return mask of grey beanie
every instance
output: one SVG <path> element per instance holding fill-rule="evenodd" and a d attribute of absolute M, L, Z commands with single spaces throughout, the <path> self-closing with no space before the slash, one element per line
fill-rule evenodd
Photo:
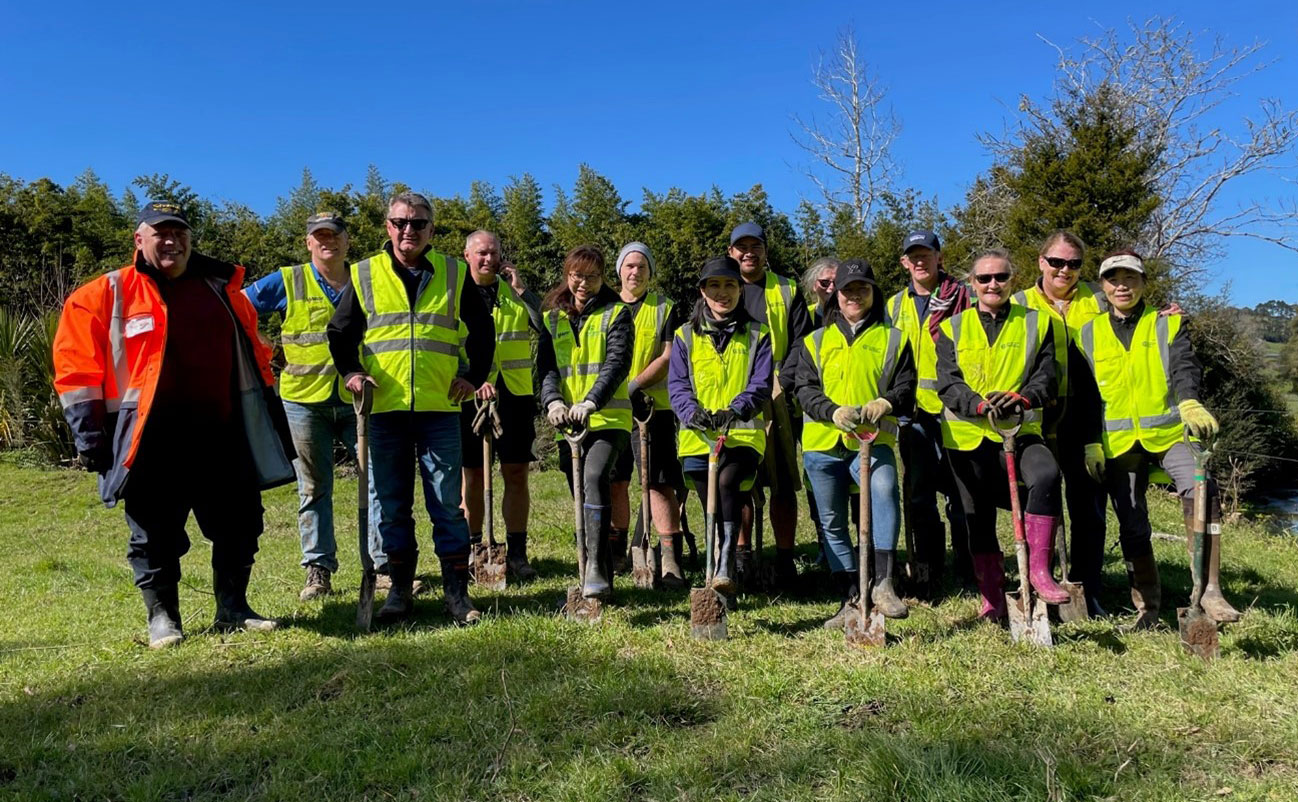
<path fill-rule="evenodd" d="M 645 256 L 648 262 L 651 275 L 656 271 L 654 260 L 648 246 L 636 240 L 625 245 L 620 251 L 616 263 L 615 272 L 620 281 L 620 269 L 626 257 L 632 253 L 639 253 Z"/>

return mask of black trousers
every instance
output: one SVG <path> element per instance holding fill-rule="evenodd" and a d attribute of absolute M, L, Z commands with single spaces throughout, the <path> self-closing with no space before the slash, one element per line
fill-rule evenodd
<path fill-rule="evenodd" d="M 611 505 L 611 482 L 619 456 L 630 447 L 630 435 L 627 431 L 606 429 L 589 432 L 582 443 L 583 459 L 584 505 L 602 507 Z M 559 456 L 561 468 L 569 482 L 570 493 L 573 489 L 571 450 L 566 440 L 560 440 L 559 445 Z"/>
<path fill-rule="evenodd" d="M 744 484 L 754 482 L 762 459 L 754 449 L 744 446 L 731 448 L 723 448 L 719 457 L 718 476 L 718 517 L 723 522 L 739 524 L 742 519 L 742 510 L 746 503 L 750 503 L 752 490 L 741 489 Z M 684 470 L 699 495 L 703 509 L 707 510 L 707 456 L 691 456 L 685 458 Z"/>
<path fill-rule="evenodd" d="M 967 527 L 963 505 L 954 483 L 946 451 L 943 446 L 940 423 L 937 417 L 919 409 L 910 424 L 900 429 L 899 448 L 904 461 L 907 504 L 906 513 L 913 528 L 917 560 L 940 569 L 945 559 L 945 539 L 936 496 L 940 492 L 947 497 L 946 515 L 950 524 L 953 549 L 959 556 L 968 540 Z"/>
<path fill-rule="evenodd" d="M 1063 478 L 1065 503 L 1068 515 L 1070 547 L 1070 578 L 1083 583 L 1089 595 L 1100 587 L 1106 534 L 1105 505 L 1105 489 L 1092 480 L 1085 468 L 1084 441 L 1066 415 L 1058 427 L 1054 451 Z"/>
<path fill-rule="evenodd" d="M 127 554 L 136 586 L 142 589 L 176 586 L 180 578 L 180 558 L 189 551 L 190 541 L 184 525 L 192 511 L 202 535 L 212 542 L 212 566 L 215 571 L 253 565 L 263 527 L 263 507 L 242 431 L 237 425 L 215 426 L 192 421 L 150 420 L 131 469 L 124 494 L 125 518 L 130 531 Z"/>
<path fill-rule="evenodd" d="M 1000 552 L 995 530 L 997 507 L 1010 507 L 1005 455 L 1002 444 L 985 439 L 972 451 L 948 450 L 957 486 L 965 511 L 972 554 Z M 1027 498 L 1021 501 L 1025 513 L 1058 516 L 1061 512 L 1059 467 L 1053 455 L 1040 437 L 1026 436 L 1017 439 L 1015 452 L 1019 479 L 1027 488 Z"/>

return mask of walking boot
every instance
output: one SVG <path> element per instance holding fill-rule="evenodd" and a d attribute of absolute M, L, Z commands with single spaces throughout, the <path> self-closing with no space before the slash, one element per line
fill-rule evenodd
<path fill-rule="evenodd" d="M 141 589 L 148 616 L 149 649 L 161 649 L 177 645 L 183 640 L 182 623 L 178 607 L 178 589 L 176 584 L 160 588 L 145 588 Z"/>
<path fill-rule="evenodd" d="M 250 607 L 246 597 L 252 565 L 226 569 L 213 569 L 213 579 L 216 608 L 214 627 L 219 630 L 228 631 L 238 629 L 254 631 L 269 631 L 277 628 L 278 623 L 259 614 Z"/>
<path fill-rule="evenodd" d="M 751 545 L 735 546 L 736 560 L 734 570 L 729 576 L 731 581 L 737 583 L 751 582 L 755 574 L 755 562 L 754 553 Z"/>
<path fill-rule="evenodd" d="M 884 616 L 891 619 L 903 619 L 908 617 L 908 607 L 904 601 L 897 596 L 894 588 L 895 550 L 876 550 L 874 557 L 874 583 L 871 594 L 872 603 L 879 607 Z"/>
<path fill-rule="evenodd" d="M 797 571 L 794 556 L 794 550 L 777 547 L 774 564 L 774 580 L 776 592 L 787 593 L 793 593 L 797 591 Z"/>
<path fill-rule="evenodd" d="M 1220 524 L 1208 524 L 1209 532 L 1205 537 L 1207 577 L 1200 603 L 1204 611 L 1214 622 L 1227 623 L 1238 621 L 1242 615 L 1225 598 L 1221 590 L 1219 577 L 1220 563 L 1221 537 L 1220 532 L 1212 533 L 1214 527 L 1219 529 Z M 1193 560 L 1194 516 L 1192 506 L 1185 515 L 1185 523 L 1187 534 L 1187 555 Z"/>
<path fill-rule="evenodd" d="M 1007 611 L 1003 587 L 1004 577 L 1003 553 L 973 553 L 972 558 L 982 602 L 978 617 L 990 620 L 1000 620 L 1006 617 Z"/>
<path fill-rule="evenodd" d="M 525 532 L 507 533 L 507 551 L 506 564 L 508 573 L 516 579 L 524 581 L 535 579 L 539 574 L 529 563 L 526 549 L 527 533 Z"/>
<path fill-rule="evenodd" d="M 859 598 L 859 573 L 854 571 L 842 571 L 831 574 L 840 595 L 840 607 L 834 616 L 826 620 L 823 624 L 823 628 L 831 630 L 844 630 L 848 615 L 848 605 Z"/>
<path fill-rule="evenodd" d="M 608 549 L 610 557 L 612 575 L 626 575 L 630 570 L 630 562 L 628 554 L 628 529 L 610 528 L 608 536 Z"/>
<path fill-rule="evenodd" d="M 446 611 L 458 625 L 472 625 L 479 622 L 481 614 L 474 606 L 468 596 L 469 572 L 467 553 L 448 555 L 440 560 L 443 579 L 444 603 Z"/>
<path fill-rule="evenodd" d="M 683 548 L 682 537 L 679 533 L 660 535 L 659 557 L 662 583 L 665 588 L 672 589 L 679 589 L 685 587 L 684 576 L 681 566 Z"/>
<path fill-rule="evenodd" d="M 586 571 L 582 583 L 582 593 L 584 597 L 604 599 L 611 595 L 611 583 L 608 568 L 609 556 L 608 539 L 610 527 L 609 522 L 610 507 L 602 506 L 583 505 L 586 548 Z"/>
<path fill-rule="evenodd" d="M 377 613 L 377 620 L 382 623 L 394 623 L 410 617 L 413 612 L 413 586 L 418 557 L 397 560 L 390 556 L 388 563 L 388 573 L 390 580 L 390 585 L 385 603 Z"/>
<path fill-rule="evenodd" d="M 1151 553 L 1126 562 L 1131 592 L 1131 597 L 1136 610 L 1137 616 L 1129 628 L 1133 630 L 1143 630 L 1152 629 L 1158 626 L 1161 601 L 1161 586 L 1155 556 Z"/>
<path fill-rule="evenodd" d="M 737 591 L 738 586 L 737 579 L 738 569 L 736 552 L 739 524 L 735 522 L 722 522 L 721 527 L 721 536 L 718 540 L 717 547 L 717 565 L 714 575 L 712 585 L 713 589 L 728 597 L 733 596 Z M 751 559 L 751 549 L 747 552 Z"/>
<path fill-rule="evenodd" d="M 299 596 L 300 601 L 309 601 L 328 594 L 332 593 L 331 578 L 331 572 L 323 567 L 311 564 L 306 567 L 306 580 L 305 585 Z"/>
<path fill-rule="evenodd" d="M 1029 579 L 1034 590 L 1045 602 L 1052 604 L 1062 604 L 1069 600 L 1069 594 L 1055 582 L 1051 570 L 1051 564 L 1054 554 L 1055 534 L 1058 522 L 1058 517 L 1026 513 L 1024 519 L 1029 552 Z"/>

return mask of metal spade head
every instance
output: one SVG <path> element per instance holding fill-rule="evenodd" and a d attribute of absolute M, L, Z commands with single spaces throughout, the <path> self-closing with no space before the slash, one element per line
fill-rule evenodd
<path fill-rule="evenodd" d="M 880 647 L 886 646 L 886 637 L 884 617 L 880 610 L 872 605 L 868 611 L 859 599 L 848 604 L 846 623 L 844 628 L 846 643 L 857 648 Z"/>
<path fill-rule="evenodd" d="M 470 573 L 475 582 L 486 590 L 501 591 L 506 590 L 506 548 L 504 544 L 483 542 L 473 544 L 470 557 Z"/>
<path fill-rule="evenodd" d="M 728 635 L 726 615 L 726 601 L 720 593 L 710 588 L 693 588 L 690 594 L 690 617 L 692 638 L 703 640 L 719 640 L 726 639 Z"/>
<path fill-rule="evenodd" d="M 582 590 L 580 586 L 568 587 L 563 611 L 566 616 L 573 620 L 589 623 L 596 623 L 602 618 L 602 601 L 596 598 L 589 598 L 582 595 Z"/>
<path fill-rule="evenodd" d="M 1069 600 L 1057 606 L 1060 621 L 1065 623 L 1088 620 L 1089 616 L 1086 603 L 1083 584 L 1061 580 L 1057 584 L 1069 594 Z"/>
<path fill-rule="evenodd" d="M 1213 659 L 1219 656 L 1219 634 L 1217 624 L 1198 607 L 1177 608 L 1178 630 L 1182 646 L 1189 652 L 1207 660 Z"/>
<path fill-rule="evenodd" d="M 1053 645 L 1052 636 L 1050 631 L 1046 604 L 1035 596 L 1029 595 L 1026 606 L 1018 593 L 1006 593 L 1006 599 L 1012 642 L 1026 642 L 1036 646 L 1049 647 Z"/>
<path fill-rule="evenodd" d="M 649 546 L 649 540 L 646 536 L 640 543 L 632 543 L 631 547 L 632 569 L 632 577 L 634 585 L 639 588 L 652 589 L 658 587 L 659 582 L 658 561 L 658 555 L 654 548 Z"/>

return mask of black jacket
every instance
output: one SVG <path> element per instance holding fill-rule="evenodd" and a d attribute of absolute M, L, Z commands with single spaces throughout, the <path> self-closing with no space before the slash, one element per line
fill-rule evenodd
<path fill-rule="evenodd" d="M 575 399 L 574 403 L 587 400 L 593 403 L 597 409 L 602 409 L 611 399 L 618 386 L 627 379 L 630 369 L 634 338 L 632 316 L 628 313 L 614 316 L 606 336 L 605 357 L 593 386 L 584 399 Z M 551 309 L 543 312 L 543 325 L 538 348 L 537 368 L 541 378 L 541 405 L 544 410 L 554 401 L 563 401 L 561 385 L 556 356 L 548 327 Z M 611 304 L 620 303 L 620 296 L 605 284 L 593 300 L 572 318 L 559 312 L 561 322 L 566 319 L 574 334 L 579 336 L 582 327 L 590 316 L 600 314 Z"/>
<path fill-rule="evenodd" d="M 805 353 L 805 345 L 800 345 L 800 359 L 796 368 L 796 387 L 797 397 L 806 415 L 816 422 L 831 422 L 833 414 L 839 405 L 826 396 L 819 373 L 813 362 Z M 890 402 L 894 414 L 904 414 L 913 407 L 917 381 L 916 368 L 909 344 L 903 340 L 896 368 L 887 386 L 882 388 L 881 396 Z M 870 327 L 869 323 L 858 333 L 853 333 L 852 328 L 840 315 L 830 325 L 836 326 L 850 344 Z"/>
<path fill-rule="evenodd" d="M 936 345 L 937 355 L 938 394 L 942 404 L 965 418 L 977 417 L 977 407 L 985 399 L 969 387 L 957 363 L 954 342 L 940 329 Z M 1006 390 L 1014 390 L 1027 399 L 1033 409 L 1042 410 L 1056 393 L 1053 335 L 1049 327 L 1054 324 L 1047 315 L 1039 314 L 1038 320 L 1047 324 L 1045 338 L 1022 386 L 1018 388 L 996 388 Z M 994 313 L 978 311 L 977 316 L 982 325 L 989 343 L 994 343 L 1002 328 L 1012 305 L 1007 303 Z"/>

